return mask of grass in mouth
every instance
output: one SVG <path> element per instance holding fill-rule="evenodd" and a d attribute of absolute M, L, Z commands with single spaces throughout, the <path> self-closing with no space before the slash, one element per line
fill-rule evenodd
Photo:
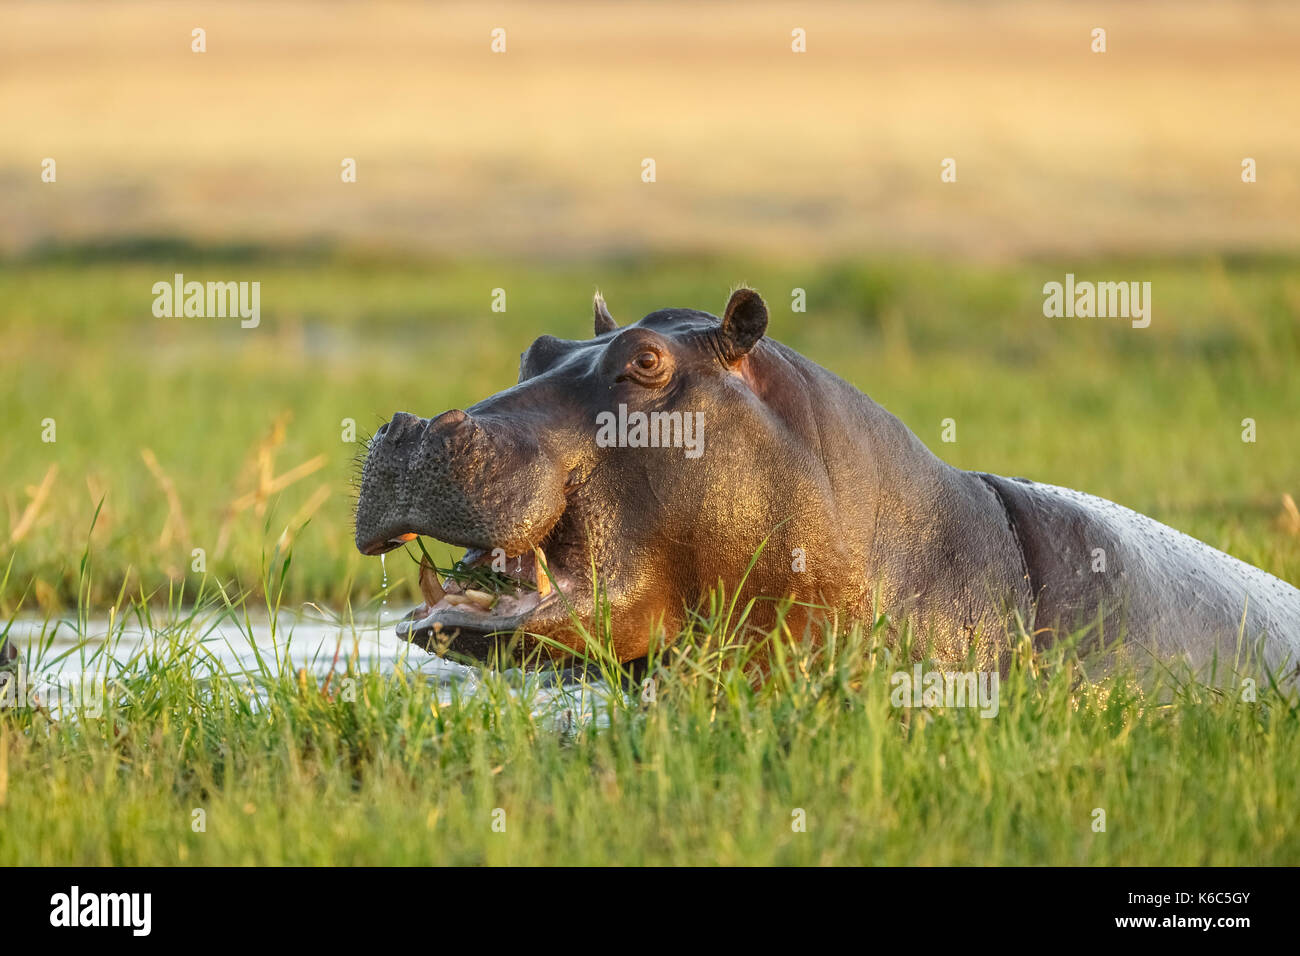
<path fill-rule="evenodd" d="M 528 591 L 537 590 L 534 584 L 494 570 L 489 566 L 469 566 L 459 559 L 448 568 L 439 567 L 430 555 L 421 538 L 414 539 L 424 558 L 444 580 L 449 578 L 454 581 L 463 589 L 474 589 L 487 592 L 498 596 L 523 590 Z"/>

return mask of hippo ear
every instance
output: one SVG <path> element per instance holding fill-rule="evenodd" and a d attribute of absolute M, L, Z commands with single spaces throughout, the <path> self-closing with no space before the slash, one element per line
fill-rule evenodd
<path fill-rule="evenodd" d="M 594 324 L 594 333 L 598 336 L 606 332 L 616 330 L 618 326 L 608 309 L 601 293 L 597 291 L 594 296 L 593 302 Z"/>
<path fill-rule="evenodd" d="M 747 354 L 763 335 L 768 323 L 768 314 L 764 301 L 756 291 L 748 288 L 741 288 L 732 293 L 725 310 L 721 325 L 721 336 L 730 360 L 735 361 Z"/>

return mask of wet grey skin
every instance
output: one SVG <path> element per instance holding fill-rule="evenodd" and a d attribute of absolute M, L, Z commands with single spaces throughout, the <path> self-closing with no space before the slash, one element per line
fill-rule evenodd
<path fill-rule="evenodd" d="M 1004 668 L 1010 652 L 1008 621 L 1017 616 L 1039 647 L 1086 628 L 1086 643 L 1102 648 L 1122 636 L 1125 648 L 1159 660 L 1182 658 L 1196 670 L 1251 654 L 1280 676 L 1293 676 L 1300 653 L 1300 591 L 1281 580 L 1118 504 L 1064 488 L 956 469 L 936 458 L 904 424 L 847 382 L 765 335 L 768 309 L 756 291 L 742 288 L 731 295 L 722 318 L 693 309 L 663 309 L 620 328 L 597 295 L 594 338 L 575 342 L 542 335 L 522 355 L 518 383 L 472 406 L 426 419 L 400 411 L 371 440 L 363 468 L 356 518 L 356 544 L 364 555 L 381 554 L 415 533 L 467 548 L 467 561 L 485 564 L 496 547 L 505 551 L 509 573 L 528 582 L 538 581 L 537 547 L 549 568 L 550 593 L 523 592 L 487 610 L 451 595 L 418 608 L 397 628 L 401 636 L 434 649 L 483 661 L 507 645 L 515 655 L 533 646 L 533 634 L 581 652 L 584 629 L 593 634 L 593 570 L 608 604 L 614 653 L 624 662 L 644 657 L 653 643 L 675 634 L 711 588 L 741 589 L 738 608 L 759 597 L 749 623 L 759 630 L 775 621 L 777 597 L 796 600 L 786 624 L 814 633 L 826 618 L 872 620 L 877 598 L 896 624 L 908 618 L 939 662 Z M 693 413 L 702 430 L 703 453 L 691 458 L 683 447 L 601 447 L 597 416 L 621 406 L 633 411 Z M 1105 553 L 1105 571 L 1095 571 L 1097 548 Z"/>

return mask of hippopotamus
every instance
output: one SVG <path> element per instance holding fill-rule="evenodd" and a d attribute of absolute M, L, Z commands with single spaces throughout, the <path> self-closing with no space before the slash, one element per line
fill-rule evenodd
<path fill-rule="evenodd" d="M 424 573 L 426 601 L 397 626 L 399 635 L 427 647 L 484 661 L 508 647 L 582 653 L 590 641 L 604 639 L 619 661 L 633 661 L 671 640 L 711 591 L 721 588 L 755 634 L 779 622 L 805 631 L 885 613 L 894 628 L 906 621 L 937 661 L 1006 668 L 1015 641 L 1029 634 L 1037 648 L 1071 634 L 1097 646 L 1118 640 L 1161 659 L 1183 656 L 1194 666 L 1234 659 L 1244 645 L 1273 671 L 1293 671 L 1300 656 L 1300 591 L 1276 577 L 1114 502 L 1052 485 L 955 468 L 936 457 L 899 419 L 835 374 L 766 335 L 769 313 L 759 293 L 742 287 L 731 294 L 721 317 L 689 308 L 664 308 L 620 328 L 597 292 L 592 339 L 571 341 L 542 334 L 522 353 L 517 383 L 469 407 L 426 418 L 400 411 L 371 437 L 364 457 L 356 513 L 356 545 L 364 555 L 379 555 L 423 534 L 466 550 L 464 567 L 492 566 L 520 584 L 517 591 L 494 596 Z"/>

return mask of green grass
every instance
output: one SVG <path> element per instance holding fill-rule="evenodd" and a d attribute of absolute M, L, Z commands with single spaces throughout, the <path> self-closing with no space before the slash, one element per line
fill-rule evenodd
<path fill-rule="evenodd" d="M 999 716 L 892 708 L 889 690 L 898 655 L 869 623 L 820 650 L 786 646 L 770 680 L 755 683 L 721 616 L 707 615 L 658 667 L 656 702 L 613 696 L 606 726 L 565 731 L 514 677 L 485 674 L 478 689 L 435 687 L 413 673 L 375 674 L 346 652 L 328 689 L 267 657 L 251 676 L 225 673 L 196 641 L 214 612 L 241 618 L 259 593 L 273 606 L 363 607 L 372 619 L 381 572 L 351 546 L 349 475 L 357 446 L 340 440 L 341 419 L 354 417 L 361 437 L 400 408 L 425 414 L 470 403 L 514 381 L 518 355 L 536 334 L 589 335 L 589 294 L 598 284 L 621 322 L 668 304 L 720 309 L 732 282 L 756 285 L 772 306 L 771 333 L 865 389 L 953 464 L 1065 484 L 1121 501 L 1294 582 L 1300 582 L 1300 537 L 1279 519 L 1283 493 L 1300 496 L 1300 278 L 1294 259 L 1028 263 L 992 268 L 915 261 L 804 264 L 696 259 L 532 265 L 390 263 L 338 256 L 178 255 L 162 247 L 119 261 L 44 260 L 0 265 L 2 495 L 0 611 L 148 620 L 155 642 L 113 674 L 114 701 L 101 719 L 59 719 L 28 709 L 0 711 L 0 863 L 864 863 L 1295 864 L 1300 862 L 1300 715 L 1295 698 L 1262 686 L 1254 703 L 1188 683 L 1136 687 L 1124 674 L 1090 684 L 1066 652 L 1017 659 L 1002 684 Z M 1152 280 L 1156 312 L 1146 331 L 1108 320 L 1045 320 L 1040 287 L 1069 270 L 1082 278 Z M 192 277 L 262 281 L 263 325 L 152 318 L 150 286 L 176 270 Z M 274 476 L 323 454 L 323 468 L 226 520 L 228 505 L 255 487 L 256 450 L 278 419 L 286 424 L 271 461 Z M 414 563 L 389 560 L 390 608 L 417 601 Z M 52 465 L 51 491 L 18 541 L 11 536 Z M 168 529 L 169 495 L 141 456 L 153 451 L 181 513 Z M 789 312 L 793 287 L 807 289 L 808 315 Z M 942 419 L 957 420 L 958 442 L 939 442 Z M 1258 443 L 1239 440 L 1244 417 L 1257 420 Z M 508 312 L 489 311 L 495 287 L 507 289 Z M 44 418 L 57 420 L 57 443 L 39 440 Z M 196 547 L 207 551 L 207 574 L 189 569 Z M 339 695 L 342 676 L 356 679 L 354 701 Z M 1093 809 L 1106 810 L 1106 832 L 1093 832 Z M 796 808 L 806 811 L 807 832 L 791 831 Z M 506 810 L 506 832 L 492 831 L 495 809 Z M 193 810 L 206 812 L 206 832 L 191 829 Z M 434 548 L 441 567 L 457 556 Z"/>
<path fill-rule="evenodd" d="M 539 704 L 536 687 L 513 674 L 485 673 L 477 686 L 437 686 L 404 669 L 386 676 L 367 671 L 343 635 L 342 659 L 326 681 L 297 672 L 268 652 L 246 675 L 229 674 L 196 639 L 212 618 L 212 608 L 157 614 L 140 604 L 128 614 L 153 619 L 154 641 L 104 674 L 111 689 L 101 715 L 58 718 L 30 708 L 0 714 L 0 864 L 795 864 L 1293 864 L 1300 859 L 1296 814 L 1300 792 L 1300 704 L 1266 685 L 1252 703 L 1170 678 L 1139 686 L 1127 673 L 1097 680 L 1065 649 L 1033 656 L 1024 640 L 999 688 L 999 713 L 987 720 L 971 709 L 908 709 L 891 705 L 892 674 L 908 667 L 906 649 L 886 644 L 884 622 L 854 628 L 815 649 L 775 635 L 742 649 L 725 623 L 728 603 L 718 600 L 672 650 L 651 664 L 655 693 L 619 692 L 607 661 L 592 666 L 612 679 L 589 686 L 586 711 L 601 713 L 600 726 L 560 718 L 578 699 Z M 769 661 L 765 681 L 747 665 L 760 647 Z M 218 603 L 229 616 L 247 610 Z"/>

